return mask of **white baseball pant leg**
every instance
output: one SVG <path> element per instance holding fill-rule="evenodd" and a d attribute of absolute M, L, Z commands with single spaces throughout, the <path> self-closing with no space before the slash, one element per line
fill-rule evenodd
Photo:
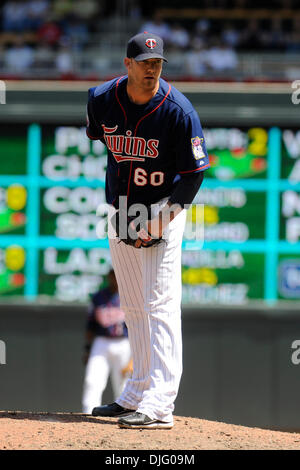
<path fill-rule="evenodd" d="M 118 284 L 121 306 L 125 313 L 125 321 L 128 327 L 129 337 L 133 360 L 133 375 L 127 382 L 124 390 L 116 402 L 124 407 L 136 410 L 147 415 L 151 418 L 167 422 L 173 422 L 174 401 L 177 395 L 182 372 L 181 294 L 181 245 L 187 211 L 183 210 L 168 226 L 166 242 L 153 247 L 137 249 L 127 245 L 117 239 L 109 239 L 112 261 Z"/>
<path fill-rule="evenodd" d="M 86 368 L 83 387 L 82 404 L 82 409 L 83 413 L 91 414 L 93 408 L 101 405 L 103 393 L 107 385 L 110 372 L 111 374 L 112 387 L 115 399 L 118 397 L 124 388 L 127 378 L 123 376 L 121 371 L 129 362 L 131 355 L 129 342 L 127 338 L 116 338 L 96 337 L 93 342 Z"/>

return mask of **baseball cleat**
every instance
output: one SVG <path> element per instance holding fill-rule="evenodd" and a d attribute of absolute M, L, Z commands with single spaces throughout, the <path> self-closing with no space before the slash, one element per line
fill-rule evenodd
<path fill-rule="evenodd" d="M 93 408 L 92 412 L 92 416 L 112 417 L 116 417 L 132 413 L 134 411 L 131 409 L 127 409 L 119 405 L 115 402 L 114 403 L 98 407 Z"/>
<path fill-rule="evenodd" d="M 146 415 L 139 412 L 135 412 L 122 418 L 119 418 L 118 423 L 119 427 L 125 428 L 138 429 L 171 429 L 173 426 L 173 422 L 164 422 L 156 419 L 152 419 Z"/>

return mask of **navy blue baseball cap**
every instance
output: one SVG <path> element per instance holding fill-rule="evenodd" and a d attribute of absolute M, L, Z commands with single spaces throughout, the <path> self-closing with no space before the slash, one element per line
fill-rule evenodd
<path fill-rule="evenodd" d="M 164 46 L 162 38 L 155 34 L 145 32 L 137 34 L 128 41 L 127 50 L 127 58 L 133 58 L 137 61 L 141 61 L 153 58 L 157 58 L 162 59 L 167 63 L 167 59 L 163 56 L 163 46 Z"/>

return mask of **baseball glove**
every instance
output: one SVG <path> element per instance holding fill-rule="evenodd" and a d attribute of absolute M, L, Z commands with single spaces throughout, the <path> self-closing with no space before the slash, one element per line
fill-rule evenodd
<path fill-rule="evenodd" d="M 154 246 L 159 244 L 163 241 L 162 237 L 158 238 L 152 237 L 147 228 L 146 220 L 139 221 L 138 223 L 136 222 L 137 216 L 128 216 L 127 211 L 119 210 L 112 216 L 111 221 L 112 225 L 116 232 L 118 238 L 126 244 L 138 248 L 145 247 L 145 248 Z M 136 243 L 139 239 L 142 243 Z"/>

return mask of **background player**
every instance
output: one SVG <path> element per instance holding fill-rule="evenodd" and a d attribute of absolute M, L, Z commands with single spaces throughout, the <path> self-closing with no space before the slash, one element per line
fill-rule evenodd
<path fill-rule="evenodd" d="M 181 246 L 186 214 L 186 205 L 191 204 L 203 181 L 203 171 L 210 166 L 198 115 L 189 101 L 175 88 L 160 78 L 164 58 L 162 38 L 154 34 L 144 32 L 130 39 L 127 46 L 127 57 L 123 60 L 129 74 L 89 90 L 87 135 L 93 139 L 100 139 L 106 144 L 108 151 L 108 161 L 106 177 L 106 197 L 114 212 L 119 210 L 125 198 L 129 210 L 135 202 L 152 208 L 151 213 L 139 232 L 134 246 L 127 244 L 129 239 L 121 241 L 113 237 L 109 239 L 112 260 L 117 279 L 122 309 L 125 311 L 133 360 L 133 375 L 127 382 L 123 392 L 114 403 L 98 408 L 92 413 L 97 416 L 119 416 L 118 426 L 133 428 L 172 428 L 174 403 L 177 395 L 182 371 L 181 296 Z M 162 236 L 165 241 L 151 247 L 152 240 Z M 176 207 L 170 215 L 170 205 Z"/>
<path fill-rule="evenodd" d="M 127 328 L 124 322 L 124 312 L 119 308 L 120 302 L 115 275 L 112 269 L 108 275 L 108 284 L 107 288 L 102 289 L 93 295 L 89 308 L 86 329 L 86 340 L 84 361 L 87 363 L 86 368 L 83 388 L 82 405 L 83 412 L 90 414 L 95 407 L 101 405 L 102 399 L 102 395 L 106 387 L 110 373 L 111 377 L 112 386 L 115 398 L 119 396 L 131 371 L 130 362 L 131 362 Z"/>

